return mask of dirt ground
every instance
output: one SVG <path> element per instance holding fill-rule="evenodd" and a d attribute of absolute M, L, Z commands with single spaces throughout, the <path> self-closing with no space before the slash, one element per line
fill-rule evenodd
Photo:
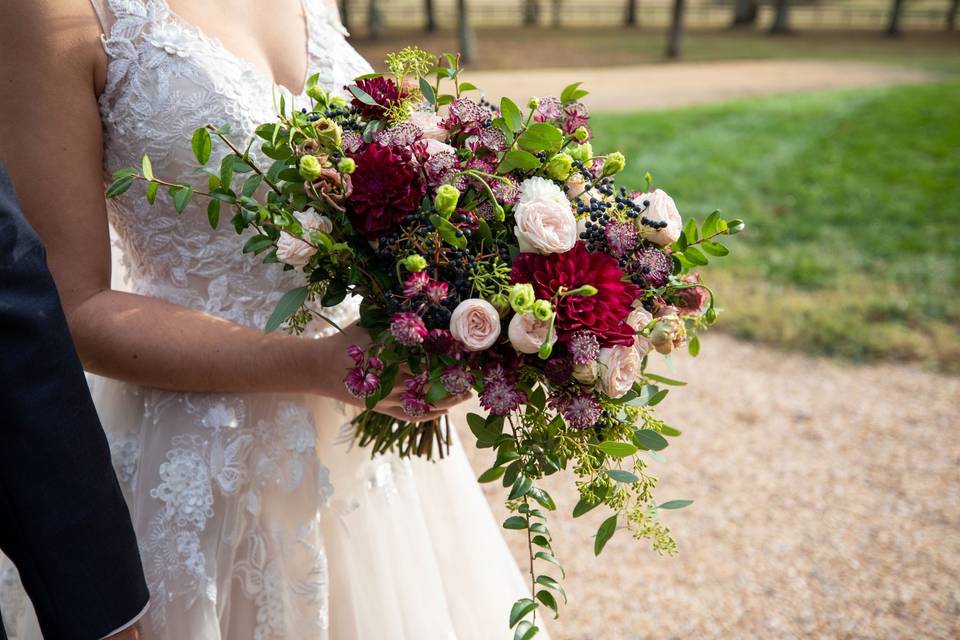
<path fill-rule="evenodd" d="M 691 508 L 662 514 L 679 542 L 680 556 L 663 558 L 619 531 L 599 559 L 593 557 L 591 537 L 606 514 L 596 512 L 575 520 L 568 515 L 576 500 L 571 477 L 546 483 L 560 507 L 552 519 L 557 551 L 567 570 L 566 588 L 572 602 L 550 628 L 554 640 L 712 638 L 956 638 L 960 633 L 960 391 L 960 379 L 895 365 L 858 367 L 771 350 L 715 334 L 706 339 L 700 357 L 679 356 L 658 366 L 657 371 L 689 381 L 689 386 L 673 391 L 660 407 L 662 415 L 685 432 L 666 450 L 667 463 L 652 463 L 661 479 L 658 500 L 695 499 Z M 498 518 L 504 516 L 501 487 L 486 485 L 488 498 Z M 505 532 L 516 556 L 525 562 L 525 546 L 517 532 Z M 490 465 L 489 450 L 471 453 L 478 472 Z"/>

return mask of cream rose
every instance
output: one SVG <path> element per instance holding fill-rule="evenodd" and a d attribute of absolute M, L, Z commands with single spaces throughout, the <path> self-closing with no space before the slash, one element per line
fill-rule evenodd
<path fill-rule="evenodd" d="M 317 251 L 315 247 L 301 239 L 294 236 L 282 230 L 277 246 L 277 257 L 280 262 L 297 267 L 305 266 Z M 310 208 L 302 212 L 295 212 L 294 216 L 300 223 L 304 230 L 305 234 L 310 231 L 316 231 L 330 233 L 333 228 L 332 221 L 326 216 L 318 214 L 314 209 Z"/>
<path fill-rule="evenodd" d="M 514 210 L 514 215 L 516 223 L 515 232 L 521 252 L 546 254 L 566 252 L 573 248 L 577 239 L 577 221 L 572 211 L 570 203 L 562 189 L 550 180 L 538 177 L 526 179 L 520 186 L 521 196 Z"/>
<path fill-rule="evenodd" d="M 462 301 L 452 313 L 450 323 L 450 331 L 454 338 L 463 344 L 468 351 L 479 351 L 487 349 L 495 343 L 501 332 L 499 313 L 489 302 L 481 299 L 474 298 Z"/>
<path fill-rule="evenodd" d="M 449 132 L 440 125 L 442 119 L 436 114 L 432 112 L 418 111 L 411 114 L 409 121 L 420 129 L 423 133 L 424 138 L 443 142 L 447 140 L 449 136 Z"/>
<path fill-rule="evenodd" d="M 531 313 L 516 313 L 508 325 L 508 338 L 515 349 L 521 353 L 530 354 L 537 353 L 546 340 L 549 322 L 539 320 Z M 556 341 L 557 337 L 555 332 L 551 335 L 550 344 L 553 345 Z"/>
<path fill-rule="evenodd" d="M 660 353 L 665 355 L 670 353 L 675 349 L 683 345 L 686 338 L 686 334 L 684 322 L 675 314 L 670 314 L 658 318 L 657 322 L 652 329 L 650 336 L 650 341 L 655 349 Z"/>
<path fill-rule="evenodd" d="M 456 154 L 456 149 L 453 147 L 439 140 L 429 138 L 425 140 L 426 144 L 426 152 L 428 156 L 433 156 L 439 153 L 447 152 Z"/>
<path fill-rule="evenodd" d="M 666 192 L 658 189 L 650 193 L 645 193 L 635 198 L 635 202 L 642 204 L 645 200 L 649 203 L 642 216 L 654 222 L 661 223 L 666 222 L 666 227 L 657 229 L 647 226 L 641 227 L 641 232 L 644 238 L 662 246 L 667 245 L 679 240 L 682 230 L 682 219 L 674 201 Z"/>
<path fill-rule="evenodd" d="M 645 328 L 653 319 L 653 315 L 643 307 L 635 303 L 634 307 L 628 315 L 626 320 L 627 324 L 633 328 L 635 332 L 639 332 Z"/>
<path fill-rule="evenodd" d="M 599 359 L 600 371 L 599 380 L 602 391 L 612 398 L 619 398 L 629 391 L 640 374 L 641 358 L 637 350 L 633 347 L 618 346 L 610 348 L 604 348 L 600 350 Z"/>
<path fill-rule="evenodd" d="M 599 366 L 595 360 L 585 364 L 574 365 L 573 376 L 578 382 L 585 384 L 591 384 L 595 382 L 599 374 Z"/>

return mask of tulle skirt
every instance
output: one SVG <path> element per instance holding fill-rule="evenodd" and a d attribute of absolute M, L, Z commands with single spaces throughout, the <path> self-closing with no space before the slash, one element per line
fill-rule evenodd
<path fill-rule="evenodd" d="M 372 460 L 367 450 L 355 448 L 344 430 L 350 412 L 336 403 L 312 397 L 271 394 L 184 394 L 141 388 L 93 376 L 90 385 L 110 443 L 115 468 L 128 501 L 151 594 L 150 609 L 142 623 L 155 640 L 272 640 L 495 640 L 512 638 L 507 619 L 511 604 L 524 594 L 524 584 L 456 436 L 449 458 L 436 462 L 380 456 Z M 12 640 L 40 640 L 36 620 L 8 562 L 0 560 L 0 605 Z"/>

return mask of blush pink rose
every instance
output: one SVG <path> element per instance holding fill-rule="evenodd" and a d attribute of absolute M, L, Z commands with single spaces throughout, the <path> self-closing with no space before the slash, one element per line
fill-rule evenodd
<path fill-rule="evenodd" d="M 642 203 L 647 200 L 648 206 L 640 216 L 656 223 L 666 223 L 666 227 L 657 229 L 647 226 L 641 226 L 641 232 L 644 238 L 662 246 L 668 245 L 678 240 L 682 232 L 682 219 L 674 201 L 666 192 L 656 188 L 654 192 L 642 194 L 635 198 L 635 202 Z"/>
<path fill-rule="evenodd" d="M 493 345 L 499 337 L 501 329 L 499 315 L 496 309 L 488 302 L 482 299 L 473 298 L 462 301 L 452 313 L 450 321 L 450 333 L 469 351 L 481 351 L 487 349 Z"/>
<path fill-rule="evenodd" d="M 431 157 L 437 155 L 437 154 L 446 152 L 456 154 L 456 149 L 450 145 L 438 140 L 432 138 L 428 138 L 425 140 L 426 144 L 426 149 L 427 155 Z"/>
<path fill-rule="evenodd" d="M 573 248 L 577 239 L 577 222 L 565 193 L 561 188 L 551 181 L 540 177 L 526 179 L 520 186 L 521 196 L 514 210 L 515 232 L 521 252 L 545 254 L 564 253 Z"/>
<path fill-rule="evenodd" d="M 629 391 L 640 374 L 641 366 L 641 357 L 635 347 L 617 346 L 600 350 L 599 360 L 600 370 L 599 380 L 602 391 L 611 398 L 619 398 Z"/>
<path fill-rule="evenodd" d="M 311 257 L 318 251 L 315 247 L 301 239 L 283 230 L 277 244 L 277 259 L 281 262 L 296 267 L 302 267 L 308 264 Z M 327 216 L 319 215 L 314 209 L 310 208 L 302 212 L 295 212 L 294 217 L 300 222 L 305 234 L 311 231 L 330 233 L 333 227 L 332 222 Z"/>
<path fill-rule="evenodd" d="M 508 338 L 515 349 L 519 352 L 527 354 L 537 353 L 546 340 L 547 336 L 549 323 L 536 319 L 532 313 L 516 313 L 508 325 Z M 557 337 L 555 332 L 551 335 L 550 344 L 553 345 L 556 341 Z"/>
<path fill-rule="evenodd" d="M 411 114 L 409 122 L 415 125 L 422 131 L 424 138 L 445 142 L 449 136 L 449 132 L 440 125 L 442 119 L 436 114 L 432 112 L 418 111 Z"/>

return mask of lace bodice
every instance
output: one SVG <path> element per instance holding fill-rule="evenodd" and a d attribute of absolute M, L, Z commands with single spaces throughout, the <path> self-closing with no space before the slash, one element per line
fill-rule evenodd
<path fill-rule="evenodd" d="M 199 172 L 189 144 L 192 131 L 209 123 L 229 127 L 231 139 L 241 144 L 251 137 L 256 124 L 273 120 L 276 100 L 282 95 L 287 103 L 307 105 L 308 99 L 272 82 L 262 71 L 172 12 L 164 0 L 94 0 L 104 28 L 103 45 L 108 56 L 107 81 L 99 101 L 104 130 L 105 180 L 119 167 L 137 165 L 144 154 L 150 155 L 155 175 L 169 180 L 184 181 L 206 190 L 206 176 Z M 197 198 L 178 216 L 168 196 L 162 193 L 153 207 L 144 200 L 144 183 L 138 183 L 121 198 L 109 202 L 108 211 L 131 290 L 208 312 L 241 324 L 262 327 L 283 292 L 300 285 L 297 272 L 284 272 L 280 265 L 262 265 L 258 259 L 240 252 L 242 243 L 225 220 L 216 231 L 209 228 L 203 199 Z M 321 0 L 302 0 L 307 30 L 308 74 L 319 73 L 319 84 L 328 91 L 340 93 L 352 78 L 370 71 L 369 65 L 347 42 L 335 5 Z M 354 303 L 348 302 L 324 314 L 339 323 L 348 322 L 356 312 Z M 215 147 L 209 166 L 217 167 L 226 150 Z"/>

